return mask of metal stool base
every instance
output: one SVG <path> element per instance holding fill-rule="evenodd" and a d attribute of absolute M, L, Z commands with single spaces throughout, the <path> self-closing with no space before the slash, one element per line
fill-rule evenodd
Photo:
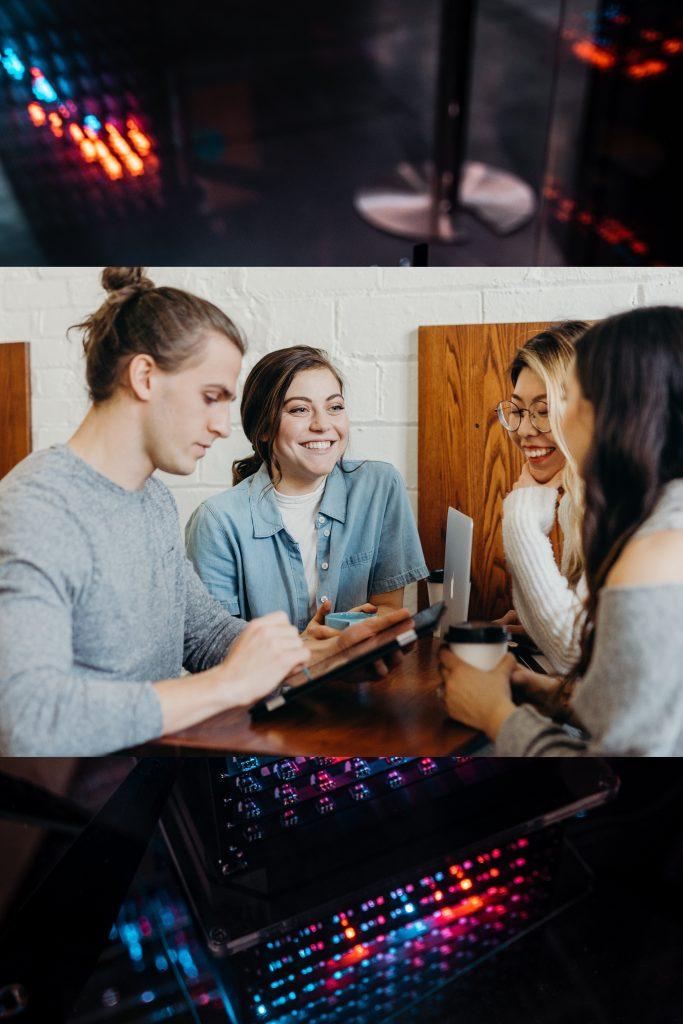
<path fill-rule="evenodd" d="M 460 209 L 470 212 L 499 235 L 507 235 L 519 229 L 531 220 L 537 209 L 536 197 L 530 186 L 509 172 L 478 162 L 465 162 L 462 170 L 458 209 L 433 210 L 432 171 L 428 164 L 421 170 L 408 163 L 398 164 L 393 181 L 383 186 L 368 186 L 357 191 L 354 197 L 354 206 L 359 215 L 374 227 L 406 239 L 456 244 L 464 239 L 464 235 L 454 224 Z"/>

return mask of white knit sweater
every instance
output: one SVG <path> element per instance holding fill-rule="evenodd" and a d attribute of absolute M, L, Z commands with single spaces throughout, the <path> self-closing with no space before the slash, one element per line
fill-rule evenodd
<path fill-rule="evenodd" d="M 503 501 L 503 538 L 505 554 L 513 585 L 513 604 L 526 631 L 559 674 L 566 674 L 577 660 L 579 652 L 577 619 L 582 615 L 586 591 L 584 579 L 573 591 L 564 573 L 566 569 L 566 558 L 561 567 L 557 565 L 549 535 L 554 522 L 558 491 L 544 486 L 529 486 L 515 489 Z M 572 513 L 571 504 L 566 494 L 559 503 L 558 521 L 564 535 L 567 531 Z"/>

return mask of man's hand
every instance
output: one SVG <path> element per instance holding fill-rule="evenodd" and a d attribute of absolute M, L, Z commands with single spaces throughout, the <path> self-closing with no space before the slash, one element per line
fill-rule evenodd
<path fill-rule="evenodd" d="M 270 692 L 290 673 L 300 668 L 310 660 L 311 653 L 283 611 L 276 611 L 251 621 L 231 646 L 228 655 L 221 664 L 210 671 L 219 678 L 223 675 L 226 685 L 226 694 L 231 704 L 250 703 Z"/>
<path fill-rule="evenodd" d="M 339 636 L 340 631 L 331 627 L 325 626 L 325 617 L 332 611 L 332 606 L 330 601 L 326 600 L 320 606 L 301 635 L 305 641 L 316 640 L 332 639 Z M 375 614 L 378 610 L 376 606 L 370 603 L 366 603 L 347 610 L 351 612 L 362 612 L 371 614 Z"/>

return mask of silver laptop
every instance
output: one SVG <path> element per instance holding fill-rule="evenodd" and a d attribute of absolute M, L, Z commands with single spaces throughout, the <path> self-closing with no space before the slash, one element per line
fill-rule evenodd
<path fill-rule="evenodd" d="M 444 582 L 443 597 L 446 607 L 441 626 L 442 636 L 448 627 L 467 620 L 469 603 L 473 525 L 473 519 L 450 507 L 448 511 L 444 567 Z"/>

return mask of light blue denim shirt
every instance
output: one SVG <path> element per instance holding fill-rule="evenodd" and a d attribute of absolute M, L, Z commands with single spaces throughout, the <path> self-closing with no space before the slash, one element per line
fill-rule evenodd
<path fill-rule="evenodd" d="M 333 610 L 345 611 L 366 601 L 370 595 L 395 590 L 428 575 L 412 512 L 402 478 L 390 464 L 376 461 L 346 462 L 344 472 L 337 465 L 327 479 L 316 524 L 319 580 L 316 603 L 329 599 Z M 206 587 L 232 614 L 249 619 L 277 610 L 284 610 L 301 632 L 309 621 L 307 585 L 299 547 L 285 529 L 265 464 L 252 476 L 196 508 L 188 524 L 186 534 L 188 553 Z"/>

